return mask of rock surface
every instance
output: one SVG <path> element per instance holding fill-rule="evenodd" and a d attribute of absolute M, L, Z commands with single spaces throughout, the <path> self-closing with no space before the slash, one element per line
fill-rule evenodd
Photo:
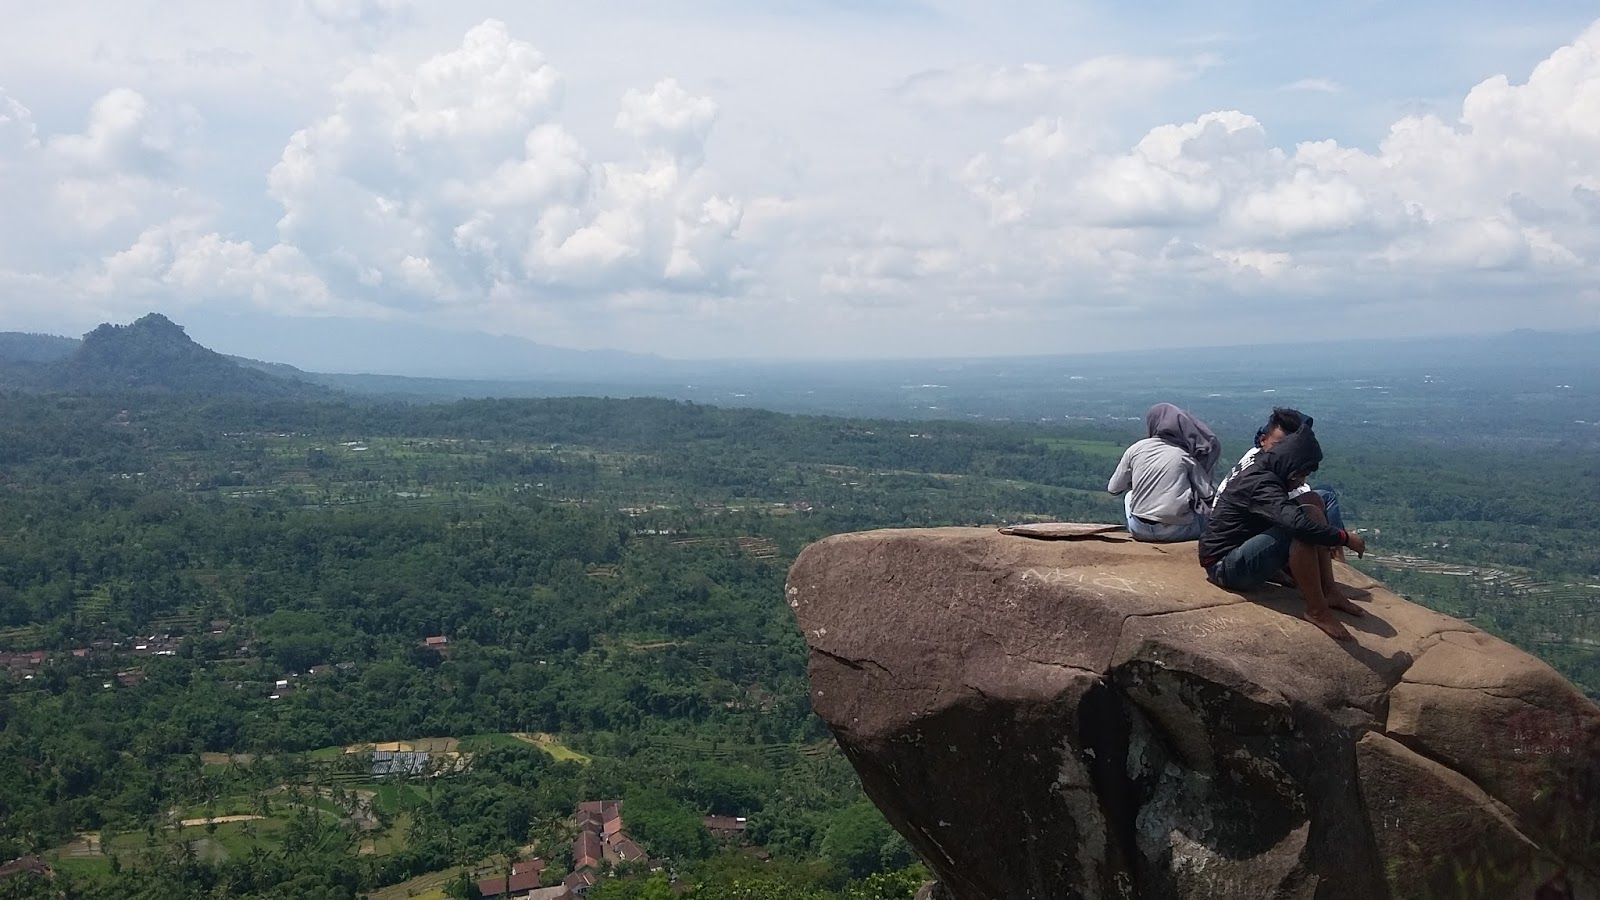
<path fill-rule="evenodd" d="M 1341 645 L 1301 620 L 1298 596 L 1278 588 L 1243 597 L 1208 584 L 1189 544 L 1157 545 L 1097 540 L 1042 541 L 980 529 L 928 529 L 840 535 L 808 547 L 790 571 L 787 596 L 810 647 L 812 702 L 861 776 L 865 791 L 927 862 L 952 900 L 1084 900 L 1278 898 L 1285 900 L 1600 897 L 1600 710 L 1543 663 L 1470 625 L 1410 604 L 1354 569 L 1339 565 L 1339 582 L 1365 593 L 1365 619 L 1344 618 L 1357 641 Z M 1572 883 L 1568 893 L 1538 893 L 1559 876 Z"/>

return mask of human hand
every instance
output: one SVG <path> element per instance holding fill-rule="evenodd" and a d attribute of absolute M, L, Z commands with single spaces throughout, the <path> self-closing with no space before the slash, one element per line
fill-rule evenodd
<path fill-rule="evenodd" d="M 1364 553 L 1366 549 L 1366 544 L 1364 538 L 1359 534 L 1355 532 L 1346 532 L 1347 538 L 1346 546 L 1357 553 L 1358 557 L 1364 557 Z"/>

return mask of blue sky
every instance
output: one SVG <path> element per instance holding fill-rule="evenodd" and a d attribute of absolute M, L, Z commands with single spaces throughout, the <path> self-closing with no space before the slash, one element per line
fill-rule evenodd
<path fill-rule="evenodd" d="M 407 0 L 66 1 L 11 9 L 0 35 L 0 201 L 15 213 L 0 220 L 0 328 L 74 333 L 151 310 L 221 325 L 231 346 L 247 350 L 250 321 L 331 317 L 393 321 L 675 356 L 835 357 L 1006 354 L 1238 343 L 1309 331 L 1333 337 L 1600 326 L 1600 30 L 1585 4 L 920 2 L 412 3 Z"/>

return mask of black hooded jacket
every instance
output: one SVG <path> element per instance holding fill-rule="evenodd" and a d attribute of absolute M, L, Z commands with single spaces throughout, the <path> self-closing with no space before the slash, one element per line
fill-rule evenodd
<path fill-rule="evenodd" d="M 1198 545 L 1201 564 L 1205 566 L 1226 555 L 1249 539 L 1272 528 L 1281 526 L 1297 538 L 1313 544 L 1336 546 L 1344 544 L 1345 536 L 1340 530 L 1311 519 L 1302 507 L 1288 496 L 1290 476 L 1298 472 L 1311 472 L 1321 462 L 1323 454 L 1311 427 L 1305 426 L 1285 437 L 1270 450 L 1258 454 L 1250 465 L 1229 481 L 1217 501 Z"/>

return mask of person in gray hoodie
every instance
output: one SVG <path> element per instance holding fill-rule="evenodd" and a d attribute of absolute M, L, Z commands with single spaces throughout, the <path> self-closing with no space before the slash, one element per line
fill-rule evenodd
<path fill-rule="evenodd" d="M 1170 403 L 1157 403 L 1146 414 L 1147 437 L 1127 448 L 1107 485 L 1108 493 L 1124 496 L 1127 527 L 1136 540 L 1163 543 L 1196 540 L 1204 530 L 1208 509 L 1214 493 L 1215 467 L 1222 454 L 1221 443 L 1206 424 L 1188 412 Z"/>

